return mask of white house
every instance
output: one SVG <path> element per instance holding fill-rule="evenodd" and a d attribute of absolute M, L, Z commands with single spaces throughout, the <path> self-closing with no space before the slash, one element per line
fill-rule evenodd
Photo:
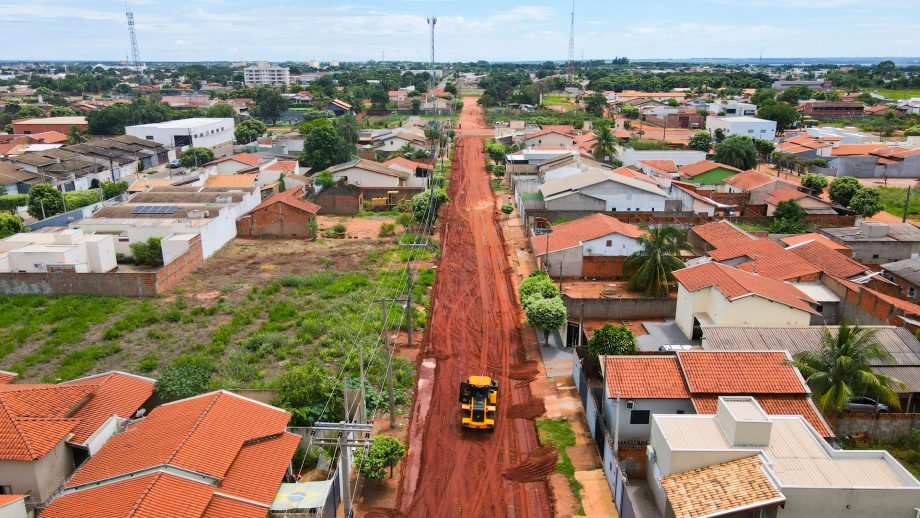
<path fill-rule="evenodd" d="M 215 156 L 226 156 L 232 154 L 235 124 L 233 118 L 189 118 L 125 127 L 126 134 L 148 140 L 154 141 L 168 147 L 183 148 L 188 146 L 199 147 L 206 147 L 214 151 Z"/>
<path fill-rule="evenodd" d="M 539 189 L 543 198 L 546 210 L 559 210 L 624 211 L 649 212 L 665 210 L 665 205 L 668 195 L 657 186 L 639 179 L 626 177 L 604 168 L 594 167 L 583 172 L 543 184 Z"/>
<path fill-rule="evenodd" d="M 366 147 L 374 151 L 391 153 L 399 150 L 408 144 L 416 151 L 430 151 L 430 145 L 423 135 L 403 130 L 400 128 L 392 131 L 378 134 L 373 136 L 370 144 Z"/>
<path fill-rule="evenodd" d="M 15 234 L 0 241 L 0 272 L 19 272 L 32 273 L 62 271 L 81 273 L 104 273 L 117 268 L 113 236 L 105 234 L 98 235 L 86 234 L 80 230 L 65 229 L 57 232 L 32 232 Z"/>
<path fill-rule="evenodd" d="M 708 111 L 714 113 L 718 116 L 730 117 L 745 116 L 755 116 L 758 107 L 754 104 L 735 100 L 724 100 L 718 99 L 708 105 Z"/>
<path fill-rule="evenodd" d="M 360 187 L 392 187 L 415 186 L 423 187 L 427 185 L 427 178 L 418 178 L 413 174 L 408 173 L 400 169 L 388 167 L 381 163 L 370 160 L 360 159 L 334 166 L 328 169 L 336 180 L 346 179 L 347 183 Z"/>
<path fill-rule="evenodd" d="M 555 129 L 545 129 L 524 136 L 522 140 L 526 147 L 555 148 L 573 148 L 576 144 L 576 135 Z"/>
<path fill-rule="evenodd" d="M 757 139 L 773 141 L 776 135 L 776 122 L 751 116 L 709 116 L 706 120 L 706 127 L 709 132 L 714 135 L 716 129 L 722 129 L 726 137 L 738 135 L 742 135 Z"/>
<path fill-rule="evenodd" d="M 646 233 L 635 225 L 624 223 L 613 217 L 602 214 L 596 214 L 554 226 L 551 233 L 531 237 L 532 248 L 541 265 L 546 265 L 551 276 L 560 277 L 593 277 L 616 278 L 622 276 L 622 266 L 626 257 L 642 248 L 639 238 Z"/>
<path fill-rule="evenodd" d="M 622 161 L 624 166 L 630 166 L 635 164 L 640 161 L 670 161 L 679 167 L 689 164 L 699 162 L 706 159 L 706 152 L 702 151 L 688 150 L 636 150 L 628 147 L 623 149 L 617 158 Z"/>

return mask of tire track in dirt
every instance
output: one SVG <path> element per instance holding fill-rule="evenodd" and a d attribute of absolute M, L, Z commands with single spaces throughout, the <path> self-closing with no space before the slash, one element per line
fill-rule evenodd
<path fill-rule="evenodd" d="M 403 516 L 475 516 L 544 517 L 552 514 L 545 468 L 549 454 L 539 447 L 532 415 L 543 402 L 533 400 L 526 380 L 537 373 L 536 364 L 527 360 L 521 339 L 518 307 L 488 177 L 484 169 L 485 157 L 482 138 L 467 136 L 458 140 L 450 186 L 451 201 L 441 215 L 450 232 L 443 250 L 433 293 L 427 347 L 421 356 L 424 363 L 436 360 L 436 367 L 424 382 L 420 379 L 419 391 L 430 391 L 430 402 L 424 410 L 415 405 L 409 432 L 409 449 L 399 491 L 397 511 Z M 461 429 L 459 422 L 458 383 L 472 374 L 486 374 L 499 380 L 499 409 L 496 428 L 490 432 Z M 481 110 L 472 99 L 466 99 L 461 117 L 463 130 L 483 128 Z M 417 394 L 417 401 L 428 399 Z"/>

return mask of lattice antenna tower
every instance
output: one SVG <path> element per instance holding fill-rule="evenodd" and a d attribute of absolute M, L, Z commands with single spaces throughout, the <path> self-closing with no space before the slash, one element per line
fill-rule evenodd
<path fill-rule="evenodd" d="M 141 62 L 140 62 L 138 45 L 136 36 L 134 16 L 132 12 L 128 8 L 127 0 L 125 3 L 126 15 L 130 39 L 132 56 L 132 60 L 130 64 L 136 72 L 139 82 L 141 82 L 143 78 L 143 72 Z"/>
<path fill-rule="evenodd" d="M 431 72 L 429 92 L 429 98 L 433 95 L 434 88 L 436 83 L 435 82 L 435 28 L 437 21 L 437 17 L 431 17 L 426 19 L 430 27 L 430 62 Z"/>
<path fill-rule="evenodd" d="M 568 53 L 567 73 L 569 82 L 574 81 L 575 75 L 575 39 L 574 30 L 575 8 L 575 0 L 572 1 L 572 6 L 570 22 L 570 33 Z"/>

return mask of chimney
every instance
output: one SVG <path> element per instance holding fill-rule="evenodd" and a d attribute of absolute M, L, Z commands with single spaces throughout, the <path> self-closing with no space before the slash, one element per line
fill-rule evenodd
<path fill-rule="evenodd" d="M 718 398 L 717 409 L 717 419 L 729 443 L 734 447 L 763 447 L 769 445 L 772 425 L 767 416 L 755 399 L 749 396 L 737 397 L 722 396 Z"/>

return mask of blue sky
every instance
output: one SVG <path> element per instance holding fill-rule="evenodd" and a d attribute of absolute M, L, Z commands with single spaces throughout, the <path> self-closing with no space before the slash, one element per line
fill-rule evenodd
<path fill-rule="evenodd" d="M 446 61 L 563 59 L 567 56 L 570 1 L 396 0 L 359 2 L 275 0 L 127 0 L 136 18 L 141 60 L 330 60 L 360 61 L 380 59 L 426 60 L 429 52 L 426 16 L 438 16 L 436 59 Z M 624 56 L 631 58 L 755 57 L 920 56 L 920 11 L 917 0 L 631 0 L 576 0 L 576 57 L 585 59 Z M 6 43 L 0 57 L 9 60 L 58 59 L 89 60 L 122 60 L 129 48 L 123 0 L 0 0 L 0 33 Z"/>

